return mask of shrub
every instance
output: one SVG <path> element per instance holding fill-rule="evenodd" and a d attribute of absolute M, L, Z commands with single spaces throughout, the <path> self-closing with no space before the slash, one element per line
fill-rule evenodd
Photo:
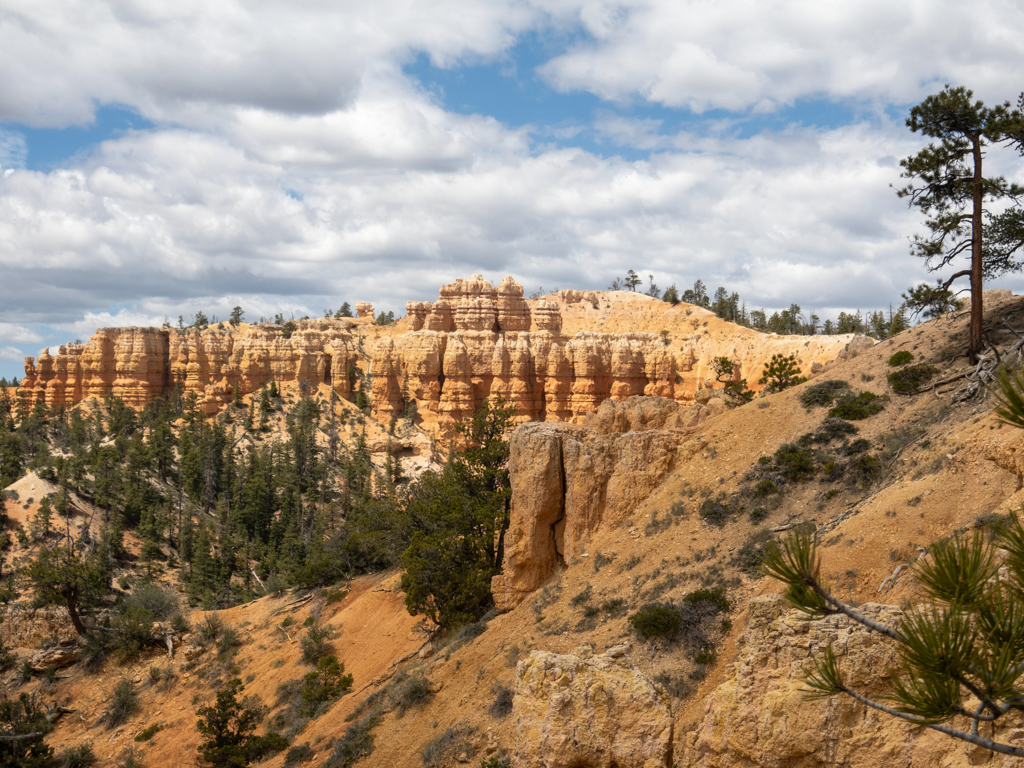
<path fill-rule="evenodd" d="M 119 616 L 115 617 L 112 623 L 119 632 L 114 636 L 113 645 L 114 653 L 123 660 L 131 660 L 137 658 L 147 646 L 153 642 L 153 636 L 151 632 L 154 618 L 152 613 L 139 603 L 131 603 L 124 606 L 124 610 Z"/>
<path fill-rule="evenodd" d="M 513 705 L 513 691 L 511 687 L 495 683 L 492 687 L 492 691 L 495 695 L 495 699 L 488 708 L 488 713 L 495 718 L 503 718 L 511 713 Z"/>
<path fill-rule="evenodd" d="M 731 511 L 729 507 L 725 501 L 720 499 L 708 498 L 701 505 L 699 509 L 699 514 L 704 521 L 711 525 L 714 525 L 720 528 L 724 526 L 727 521 Z"/>
<path fill-rule="evenodd" d="M 827 443 L 833 440 L 855 434 L 859 431 L 857 427 L 849 422 L 840 418 L 832 417 L 826 417 L 818 429 L 812 436 L 812 441 L 818 443 Z"/>
<path fill-rule="evenodd" d="M 145 742 L 152 738 L 162 728 L 161 724 L 157 723 L 146 728 L 136 736 L 134 740 L 137 742 Z"/>
<path fill-rule="evenodd" d="M 191 626 L 187 618 L 182 613 L 178 612 L 171 617 L 170 622 L 171 627 L 175 632 L 182 633 L 186 633 L 191 630 Z"/>
<path fill-rule="evenodd" d="M 121 679 L 115 686 L 112 692 L 109 705 L 103 719 L 108 729 L 113 729 L 127 722 L 134 713 L 138 707 L 138 697 L 134 689 L 133 682 L 127 679 Z"/>
<path fill-rule="evenodd" d="M 59 761 L 61 768 L 88 768 L 96 763 L 97 759 L 89 743 L 85 743 L 75 747 L 71 747 L 60 755 Z"/>
<path fill-rule="evenodd" d="M 849 475 L 853 479 L 867 485 L 873 482 L 881 476 L 883 468 L 881 460 L 875 455 L 868 453 L 862 453 L 850 462 L 848 467 Z"/>
<path fill-rule="evenodd" d="M 764 478 L 757 483 L 753 489 L 753 493 L 756 497 L 763 498 L 780 492 L 779 488 L 773 480 L 769 478 Z"/>
<path fill-rule="evenodd" d="M 128 746 L 120 753 L 114 768 L 145 768 L 143 756 L 140 750 L 133 746 Z"/>
<path fill-rule="evenodd" d="M 670 605 L 656 604 L 652 603 L 641 607 L 638 611 L 629 618 L 630 624 L 640 637 L 645 640 L 653 638 L 673 638 L 679 631 L 683 622 L 682 616 L 677 608 Z"/>
<path fill-rule="evenodd" d="M 421 674 L 404 677 L 397 685 L 393 697 L 393 703 L 398 709 L 398 716 L 402 717 L 408 709 L 422 706 L 429 702 L 433 697 L 428 680 Z"/>
<path fill-rule="evenodd" d="M 890 372 L 886 377 L 894 392 L 903 395 L 912 395 L 917 393 L 922 385 L 931 379 L 939 371 L 936 367 L 922 363 Z"/>
<path fill-rule="evenodd" d="M 836 399 L 850 391 L 850 385 L 844 380 L 829 380 L 807 387 L 800 395 L 801 401 L 805 408 L 832 406 Z"/>
<path fill-rule="evenodd" d="M 800 482 L 809 479 L 814 475 L 816 470 L 812 454 L 808 449 L 802 448 L 795 444 L 782 444 L 773 456 L 775 467 L 787 481 Z"/>
<path fill-rule="evenodd" d="M 750 534 L 746 540 L 738 549 L 732 559 L 732 563 L 751 578 L 759 578 L 761 574 L 760 567 L 766 543 L 772 540 L 772 534 L 768 529 L 762 528 Z"/>
<path fill-rule="evenodd" d="M 155 621 L 166 621 L 175 615 L 180 613 L 180 602 L 177 596 L 172 592 L 164 589 L 154 584 L 145 584 L 138 587 L 132 595 L 122 597 L 119 602 L 125 606 L 136 605 L 141 607 L 148 611 Z"/>
<path fill-rule="evenodd" d="M 421 755 L 424 768 L 438 768 L 448 762 L 457 752 L 461 752 L 469 757 L 473 757 L 474 747 L 467 739 L 477 730 L 463 721 L 444 731 L 424 748 Z"/>
<path fill-rule="evenodd" d="M 200 643 L 205 645 L 216 641 L 224 629 L 224 623 L 215 611 L 206 615 L 200 624 L 198 631 Z"/>
<path fill-rule="evenodd" d="M 5 671 L 15 668 L 17 661 L 17 657 L 9 647 L 3 642 L 2 638 L 0 638 L 0 671 Z"/>
<path fill-rule="evenodd" d="M 859 438 L 848 445 L 844 447 L 844 454 L 851 456 L 863 452 L 869 449 L 871 445 L 869 441 L 863 438 Z"/>
<path fill-rule="evenodd" d="M 893 354 L 888 361 L 888 365 L 892 367 L 902 366 L 911 363 L 914 357 L 910 351 L 902 350 Z"/>
<path fill-rule="evenodd" d="M 883 399 L 871 392 L 865 391 L 855 397 L 851 395 L 846 395 L 837 402 L 836 406 L 829 410 L 828 416 L 851 421 L 862 420 L 883 411 Z"/>
<path fill-rule="evenodd" d="M 373 752 L 375 739 L 372 731 L 380 722 L 383 714 L 377 710 L 372 710 L 363 717 L 349 725 L 341 736 L 335 743 L 333 751 L 329 758 L 324 762 L 324 768 L 347 768 Z"/>
<path fill-rule="evenodd" d="M 313 759 L 315 753 L 308 743 L 291 747 L 286 754 L 285 761 L 286 766 L 294 765 L 298 763 L 307 762 Z"/>
<path fill-rule="evenodd" d="M 345 674 L 344 665 L 331 655 L 327 655 L 320 659 L 315 670 L 305 675 L 301 695 L 303 703 L 302 712 L 309 717 L 315 717 L 323 704 L 336 699 L 352 688 L 353 680 L 353 675 Z"/>
<path fill-rule="evenodd" d="M 333 629 L 328 625 L 322 625 L 318 622 L 314 621 L 300 641 L 302 653 L 302 659 L 306 664 L 316 665 L 322 657 L 326 656 L 331 649 L 330 639 L 333 635 Z"/>
<path fill-rule="evenodd" d="M 225 626 L 222 630 L 217 641 L 217 649 L 219 654 L 227 654 L 236 647 L 242 644 L 242 640 L 239 631 L 233 627 Z"/>
<path fill-rule="evenodd" d="M 765 507 L 756 507 L 750 511 L 749 515 L 750 523 L 757 524 L 763 521 L 769 515 L 769 510 Z"/>

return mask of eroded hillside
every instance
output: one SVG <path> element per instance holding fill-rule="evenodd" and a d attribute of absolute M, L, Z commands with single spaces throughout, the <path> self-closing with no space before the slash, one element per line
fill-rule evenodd
<path fill-rule="evenodd" d="M 102 760 L 111 760 L 138 735 L 158 722 L 162 728 L 140 746 L 150 766 L 190 758 L 198 741 L 194 714 L 230 676 L 239 676 L 269 709 L 265 724 L 310 747 L 313 765 L 338 765 L 346 745 L 356 745 L 359 766 L 478 765 L 486 758 L 514 757 L 514 765 L 572 765 L 566 754 L 618 754 L 615 765 L 643 765 L 655 753 L 669 766 L 973 765 L 988 758 L 937 734 L 895 723 L 842 699 L 810 704 L 801 697 L 797 677 L 809 652 L 836 638 L 859 683 L 876 692 L 891 658 L 879 644 L 835 620 L 811 625 L 798 621 L 775 596 L 780 586 L 756 572 L 757 553 L 766 540 L 808 520 L 821 532 L 826 573 L 838 595 L 890 618 L 919 597 L 906 569 L 931 543 L 962 527 L 987 526 L 990 516 L 1020 508 L 1024 458 L 1020 432 L 994 421 L 990 400 L 950 401 L 964 380 L 928 387 L 967 368 L 961 355 L 966 317 L 929 322 L 815 369 L 807 383 L 735 408 L 672 398 L 609 400 L 574 424 L 526 424 L 511 435 L 513 504 L 503 572 L 493 586 L 500 609 L 452 636 L 431 640 L 424 624 L 407 614 L 394 572 L 320 590 L 258 600 L 217 614 L 239 632 L 239 644 L 219 650 L 214 639 L 200 652 L 198 611 L 172 660 L 156 649 L 139 662 L 90 674 L 76 664 L 59 671 L 54 682 L 38 677 L 22 684 L 15 669 L 3 678 L 8 692 L 33 691 L 72 710 L 59 719 L 49 741 L 59 748 L 89 740 Z M 330 646 L 355 679 L 351 691 L 306 724 L 291 714 L 288 685 L 310 671 L 300 648 L 311 616 L 336 630 Z M 685 603 L 696 591 L 722 589 L 732 609 L 706 612 L 698 635 L 683 643 L 641 639 L 628 619 L 647 603 Z M 605 704 L 572 684 L 516 690 L 516 673 L 538 668 L 539 659 L 567 680 L 586 671 L 607 690 L 624 691 Z M 122 674 L 136 681 L 143 706 L 125 725 L 110 731 L 96 723 L 115 682 Z M 986 307 L 994 343 L 1005 350 L 1024 318 L 1024 300 L 990 293 Z M 939 371 L 912 396 L 895 393 L 887 379 L 892 354 L 902 350 Z M 658 723 L 658 695 L 670 706 L 671 728 L 650 726 L 651 739 L 671 739 L 667 750 L 610 742 L 611 735 Z M 659 687 L 657 697 L 599 677 L 601 666 L 627 664 Z M 846 398 L 872 407 L 829 420 L 829 408 Z M 70 638 L 58 616 L 48 616 L 40 631 Z M 7 629 L 22 642 L 37 642 L 39 634 Z M 29 621 L 28 614 L 10 612 L 5 627 Z M 283 752 L 264 763 L 275 768 L 286 764 Z M 17 647 L 18 658 L 29 658 L 37 648 Z"/>

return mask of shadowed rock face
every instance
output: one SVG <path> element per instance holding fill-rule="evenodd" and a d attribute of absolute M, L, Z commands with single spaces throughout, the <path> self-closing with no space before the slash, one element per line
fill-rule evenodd
<path fill-rule="evenodd" d="M 667 694 L 634 667 L 623 646 L 612 647 L 606 654 L 594 656 L 592 647 L 584 643 L 572 654 L 557 654 L 535 650 L 517 665 L 513 711 L 516 733 L 512 764 L 518 768 L 574 768 L 579 765 L 600 768 L 665 768 L 671 764 L 673 725 Z"/>
<path fill-rule="evenodd" d="M 518 428 L 510 438 L 510 468 L 512 491 L 510 526 L 506 533 L 503 572 L 492 580 L 492 590 L 497 608 L 508 611 L 541 585 L 558 564 L 568 562 L 586 552 L 591 535 L 601 527 L 616 527 L 631 514 L 675 467 L 688 437 L 679 429 L 689 413 L 671 400 L 635 397 L 622 404 L 607 400 L 597 413 L 589 415 L 586 425 L 532 423 Z"/>

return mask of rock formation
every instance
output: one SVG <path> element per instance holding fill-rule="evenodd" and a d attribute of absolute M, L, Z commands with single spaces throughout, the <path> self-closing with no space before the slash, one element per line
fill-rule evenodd
<path fill-rule="evenodd" d="M 517 428 L 510 440 L 510 469 L 512 492 L 510 527 L 506 533 L 503 573 L 493 578 L 492 591 L 498 609 L 509 611 L 542 583 L 559 563 L 569 562 L 586 551 L 591 536 L 600 526 L 615 527 L 629 516 L 688 453 L 686 433 L 678 429 L 690 415 L 672 400 L 636 397 L 622 404 L 609 401 L 588 418 L 586 426 L 563 424 L 530 424 Z"/>
<path fill-rule="evenodd" d="M 877 766 L 970 766 L 982 764 L 1007 768 L 1019 762 L 1014 758 L 996 755 L 870 709 L 846 696 L 834 696 L 822 701 L 808 701 L 802 679 L 809 656 L 820 654 L 831 644 L 849 686 L 877 699 L 884 693 L 887 671 L 899 662 L 892 644 L 842 615 L 812 622 L 792 608 L 781 594 L 754 598 L 749 602 L 747 631 L 738 639 L 739 654 L 726 673 L 726 680 L 707 697 L 703 722 L 676 744 L 677 763 L 688 768 L 724 768 L 741 765 L 759 768 L 816 768 L 841 765 L 853 768 L 873 768 Z M 897 606 L 866 604 L 858 609 L 871 618 L 896 627 L 903 613 Z M 995 739 L 1019 743 L 1023 717 L 1011 715 L 996 728 Z"/>
<path fill-rule="evenodd" d="M 518 768 L 574 768 L 579 765 L 597 768 L 666 768 L 672 764 L 673 722 L 666 693 L 635 668 L 627 655 L 625 646 L 612 647 L 604 655 L 593 655 L 593 648 L 585 643 L 573 655 L 534 651 L 517 665 L 513 706 L 515 725 L 515 743 L 512 764 Z"/>
<path fill-rule="evenodd" d="M 54 408 L 72 405 L 88 397 L 118 396 L 132 407 L 141 408 L 180 385 L 184 394 L 195 393 L 206 412 L 212 414 L 229 401 L 236 386 L 246 395 L 271 382 L 308 382 L 313 386 L 328 384 L 343 398 L 351 395 L 349 369 L 358 362 L 358 340 L 352 330 L 352 320 L 317 319 L 296 322 L 297 329 L 288 336 L 282 326 L 266 324 L 249 326 L 242 332 L 221 328 L 175 330 L 164 328 L 108 328 L 97 331 L 85 345 L 63 345 L 55 357 L 44 351 L 37 361 L 27 357 L 22 389 L 31 406 L 39 400 Z"/>
<path fill-rule="evenodd" d="M 373 374 L 373 417 L 386 423 L 400 407 L 403 390 L 415 401 L 421 422 L 447 436 L 456 422 L 477 410 L 485 398 L 500 396 L 515 409 L 515 421 L 571 421 L 579 424 L 609 398 L 620 402 L 636 395 L 660 396 L 690 406 L 705 389 L 722 386 L 713 380 L 712 360 L 723 354 L 735 359 L 752 389 L 766 361 L 776 352 L 798 354 L 804 374 L 820 371 L 844 349 L 851 337 L 776 337 L 725 323 L 704 309 L 670 305 L 639 294 L 610 294 L 564 290 L 544 300 L 525 300 L 522 287 L 508 276 L 496 287 L 479 274 L 441 286 L 437 302 L 408 302 L 408 321 L 380 328 L 373 323 L 373 306 L 362 301 L 355 305 L 359 319 L 299 320 L 289 335 L 284 326 L 261 324 L 234 327 L 224 324 L 204 329 L 112 328 L 98 330 L 85 345 L 63 345 L 55 356 L 44 351 L 37 360 L 27 359 L 22 392 L 31 405 L 40 400 L 55 408 L 112 393 L 139 408 L 177 386 L 198 396 L 205 411 L 211 415 L 229 401 L 236 387 L 245 395 L 269 383 L 306 382 L 313 387 L 328 383 L 340 397 L 352 397 L 352 366 Z M 621 307 L 617 321 L 605 326 L 613 307 Z M 665 327 L 654 333 L 635 330 L 640 319 L 647 329 Z M 632 330 L 619 330 L 630 317 Z"/>

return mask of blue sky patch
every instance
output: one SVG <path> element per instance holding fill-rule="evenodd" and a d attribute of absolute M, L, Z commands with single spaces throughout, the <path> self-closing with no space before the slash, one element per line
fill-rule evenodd
<path fill-rule="evenodd" d="M 117 105 L 105 105 L 97 107 L 92 125 L 61 128 L 36 128 L 15 123 L 0 124 L 0 129 L 6 133 L 22 135 L 25 146 L 23 167 L 32 170 L 47 172 L 67 165 L 69 160 L 77 156 L 88 155 L 97 144 L 107 140 L 116 138 L 134 130 L 149 130 L 156 126 L 129 108 Z"/>

